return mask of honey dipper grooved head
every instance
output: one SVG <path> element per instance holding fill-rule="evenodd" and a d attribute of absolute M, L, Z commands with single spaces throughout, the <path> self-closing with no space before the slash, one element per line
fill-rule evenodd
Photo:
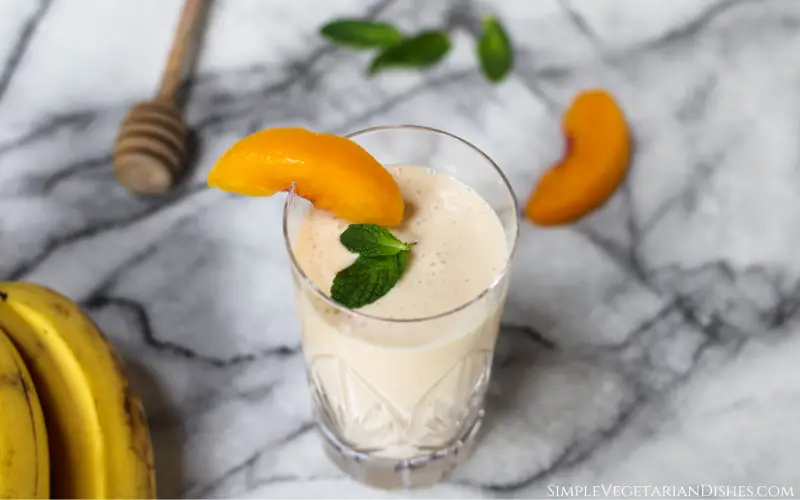
<path fill-rule="evenodd" d="M 145 195 L 161 194 L 168 191 L 182 172 L 185 160 L 187 131 L 179 109 L 169 102 L 155 101 L 137 103 L 129 112 L 121 124 L 113 155 L 115 176 L 122 185 L 135 193 Z"/>

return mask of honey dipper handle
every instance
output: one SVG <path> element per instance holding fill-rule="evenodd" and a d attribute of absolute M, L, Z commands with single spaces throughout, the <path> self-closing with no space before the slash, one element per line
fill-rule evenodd
<path fill-rule="evenodd" d="M 158 93 L 158 99 L 164 101 L 173 101 L 177 89 L 183 76 L 184 66 L 193 44 L 199 19 L 205 0 L 185 0 L 169 56 L 163 72 L 161 83 Z"/>

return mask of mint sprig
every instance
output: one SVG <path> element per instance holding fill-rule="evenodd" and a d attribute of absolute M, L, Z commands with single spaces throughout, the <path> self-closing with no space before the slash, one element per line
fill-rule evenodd
<path fill-rule="evenodd" d="M 336 273 L 331 289 L 331 298 L 348 308 L 356 309 L 372 303 L 384 296 L 394 287 L 404 272 L 412 243 L 405 243 L 396 238 L 391 232 L 384 228 L 373 224 L 352 224 L 340 235 L 340 241 L 349 251 L 360 254 L 350 266 Z"/>
<path fill-rule="evenodd" d="M 320 34 L 332 43 L 353 49 L 376 49 L 377 53 L 370 64 L 367 73 L 371 76 L 392 68 L 411 68 L 424 69 L 440 63 L 451 51 L 453 42 L 451 32 L 460 28 L 465 29 L 476 38 L 475 51 L 482 73 L 491 83 L 498 83 L 507 77 L 514 65 L 513 46 L 507 32 L 497 17 L 487 16 L 481 20 L 473 13 L 468 18 L 459 23 L 439 29 L 423 29 L 415 33 L 404 35 L 401 30 L 389 23 L 360 19 L 338 19 L 328 23 L 320 29 Z"/>

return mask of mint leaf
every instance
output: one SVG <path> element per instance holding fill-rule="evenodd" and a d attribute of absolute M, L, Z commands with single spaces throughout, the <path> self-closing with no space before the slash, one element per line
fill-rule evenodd
<path fill-rule="evenodd" d="M 348 308 L 356 309 L 374 302 L 390 291 L 400 278 L 406 266 L 407 260 L 407 249 L 393 255 L 373 257 L 360 256 L 348 267 L 338 272 L 334 279 L 331 289 L 331 298 Z"/>
<path fill-rule="evenodd" d="M 505 78 L 512 68 L 514 63 L 513 56 L 513 50 L 509 38 L 499 20 L 494 17 L 486 17 L 483 21 L 483 33 L 476 46 L 476 50 L 482 71 L 486 77 L 493 82 L 498 82 Z"/>
<path fill-rule="evenodd" d="M 332 42 L 348 47 L 362 49 L 390 46 L 401 41 L 403 37 L 399 30 L 390 24 L 375 21 L 342 19 L 331 22 L 322 27 L 320 31 L 323 36 Z"/>
<path fill-rule="evenodd" d="M 412 68 L 420 68 L 429 66 L 438 62 L 449 52 L 451 45 L 449 36 L 446 32 L 438 31 L 430 31 L 419 34 L 387 47 L 381 51 L 373 61 L 369 69 L 369 74 L 375 74 L 386 69 L 399 67 Z"/>
<path fill-rule="evenodd" d="M 351 252 L 360 254 L 353 264 L 337 273 L 331 287 L 331 298 L 349 308 L 360 308 L 379 299 L 391 290 L 400 278 L 406 266 L 408 253 L 413 244 L 402 242 L 387 229 L 374 224 L 352 224 L 340 235 L 340 241 Z"/>
<path fill-rule="evenodd" d="M 373 256 L 386 256 L 393 255 L 410 248 L 412 244 L 405 243 L 396 238 L 391 232 L 380 226 L 373 224 L 352 224 L 340 235 L 340 241 L 350 252 L 359 254 L 364 257 Z"/>

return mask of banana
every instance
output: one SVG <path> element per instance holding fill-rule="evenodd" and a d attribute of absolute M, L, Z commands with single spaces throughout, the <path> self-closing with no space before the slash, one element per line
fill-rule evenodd
<path fill-rule="evenodd" d="M 34 385 L 23 361 L 16 349 L 4 331 L 0 330 L 0 498 L 49 498 L 49 465 L 47 433 L 41 407 Z"/>
<path fill-rule="evenodd" d="M 32 375 L 40 396 L 47 423 L 51 453 L 51 490 L 53 498 L 156 498 L 151 441 L 142 404 L 125 377 L 122 364 L 105 338 L 89 317 L 73 302 L 59 293 L 37 284 L 20 282 L 0 282 L 0 327 L 6 331 L 18 347 Z"/>

